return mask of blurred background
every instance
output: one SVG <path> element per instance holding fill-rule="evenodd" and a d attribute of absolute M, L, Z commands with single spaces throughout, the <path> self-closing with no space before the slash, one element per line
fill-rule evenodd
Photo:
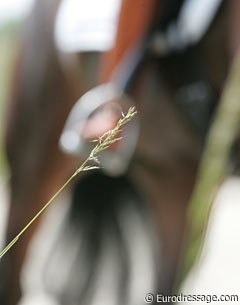
<path fill-rule="evenodd" d="M 30 10 L 34 0 L 21 0 L 17 1 L 7 0 L 1 0 L 0 3 L 0 68 L 0 119 L 0 177 L 1 183 L 6 179 L 7 173 L 7 166 L 5 161 L 3 145 L 2 140 L 4 120 L 5 120 L 5 109 L 9 91 L 9 84 L 11 72 L 13 61 L 13 59 L 16 54 L 17 45 L 22 23 L 28 14 Z"/>
<path fill-rule="evenodd" d="M 183 285 L 182 290 L 184 293 L 199 294 L 238 294 L 240 299 L 240 266 L 239 262 L 240 252 L 240 241 L 239 237 L 240 227 L 239 214 L 240 216 L 240 206 L 239 202 L 240 194 L 240 180 L 238 176 L 232 176 L 224 182 L 216 198 L 213 211 L 211 215 L 210 223 L 204 249 L 200 259 L 187 280 Z M 4 233 L 5 220 L 7 211 L 7 188 L 8 172 L 2 140 L 3 134 L 3 126 L 6 118 L 5 113 L 8 98 L 10 77 L 12 69 L 13 59 L 16 54 L 18 45 L 18 38 L 21 31 L 22 24 L 33 4 L 33 0 L 0 0 L 0 238 L 1 236 L 0 245 L 2 242 L 2 237 Z M 49 233 L 49 230 L 55 230 L 51 227 L 54 217 L 59 214 L 55 209 L 43 232 L 40 240 L 44 240 Z M 40 242 L 35 243 L 37 244 L 34 256 L 39 249 Z M 55 304 L 50 300 L 46 300 L 46 304 Z M 31 304 L 31 295 L 27 304 Z M 239 304 L 236 302 L 229 302 L 229 304 Z M 206 304 L 203 302 L 197 302 L 196 304 Z M 36 304 L 41 304 L 36 298 Z M 63 207 L 63 214 L 66 212 Z M 58 218 L 61 218 L 61 211 Z M 43 247 L 40 251 L 44 252 Z M 61 207 L 61 199 L 59 204 Z"/>
<path fill-rule="evenodd" d="M 7 212 L 7 186 L 6 182 L 8 178 L 8 169 L 5 157 L 3 142 L 3 135 L 4 131 L 3 127 L 6 121 L 6 105 L 9 98 L 9 87 L 12 69 L 18 46 L 19 39 L 19 35 L 21 32 L 21 27 L 24 20 L 30 11 L 33 1 L 31 0 L 25 0 L 13 1 L 1 0 L 0 3 L 0 202 L 1 200 L 0 209 L 0 226 L 1 230 L 0 237 L 0 242 L 2 246 L 2 239 L 4 232 L 5 217 Z"/>

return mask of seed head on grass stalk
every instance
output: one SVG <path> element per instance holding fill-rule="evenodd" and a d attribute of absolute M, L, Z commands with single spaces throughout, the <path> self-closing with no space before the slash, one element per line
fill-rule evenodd
<path fill-rule="evenodd" d="M 121 117 L 114 128 L 108 131 L 104 134 L 98 139 L 93 142 L 97 142 L 96 146 L 93 148 L 88 157 L 76 170 L 70 177 L 62 186 L 49 200 L 42 208 L 27 224 L 16 236 L 0 253 L 0 259 L 7 253 L 20 238 L 24 233 L 32 224 L 50 205 L 54 200 L 68 185 L 80 172 L 96 169 L 100 168 L 100 163 L 98 159 L 98 154 L 103 151 L 110 147 L 114 143 L 121 140 L 121 137 L 117 137 L 122 130 L 123 126 L 125 125 L 135 116 L 136 112 L 135 107 L 130 107 L 125 115 L 123 112 Z M 88 164 L 94 161 L 95 165 Z"/>

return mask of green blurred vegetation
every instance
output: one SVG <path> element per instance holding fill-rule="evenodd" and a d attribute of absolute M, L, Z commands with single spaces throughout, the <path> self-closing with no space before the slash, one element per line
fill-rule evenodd
<path fill-rule="evenodd" d="M 12 68 L 16 51 L 18 45 L 17 41 L 18 39 L 19 27 L 19 23 L 10 23 L 0 27 L 0 181 L 4 180 L 7 175 L 7 166 L 5 157 L 4 153 L 3 140 L 3 136 L 5 123 L 6 113 L 6 107 L 8 99 L 9 91 L 9 87 L 11 75 Z"/>

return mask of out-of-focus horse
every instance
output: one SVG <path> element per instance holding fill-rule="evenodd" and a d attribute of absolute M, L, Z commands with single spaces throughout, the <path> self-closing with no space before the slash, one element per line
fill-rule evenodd
<path fill-rule="evenodd" d="M 54 43 L 53 34 L 56 14 L 60 1 L 37 1 L 25 29 L 14 73 L 12 95 L 6 137 L 7 155 L 11 173 L 10 187 L 11 195 L 10 210 L 6 240 L 10 241 L 63 182 L 80 160 L 64 154 L 58 148 L 59 138 L 69 111 L 78 97 L 97 84 L 109 82 L 113 83 L 136 102 L 140 123 L 140 132 L 138 142 L 128 170 L 122 177 L 114 178 L 98 172 L 79 178 L 73 190 L 71 211 L 69 215 L 74 231 L 81 232 L 83 241 L 77 250 L 75 260 L 83 254 L 82 268 L 70 267 L 66 285 L 61 286 L 61 291 L 46 279 L 48 289 L 54 291 L 60 304 L 89 303 L 96 279 L 100 266 L 99 262 L 109 247 L 115 249 L 115 279 L 116 301 L 127 304 L 138 304 L 130 301 L 135 279 L 146 276 L 135 270 L 133 260 L 145 261 L 140 252 L 132 256 L 129 249 L 133 246 L 138 232 L 146 232 L 155 242 L 150 256 L 154 262 L 148 279 L 153 278 L 153 283 L 139 291 L 142 284 L 136 285 L 139 294 L 149 289 L 164 293 L 171 293 L 180 254 L 184 234 L 186 209 L 194 184 L 205 137 L 228 70 L 229 63 L 238 46 L 237 31 L 238 27 L 236 1 L 225 3 L 213 0 L 210 7 L 207 1 L 185 1 L 123 0 L 121 4 L 115 46 L 100 56 L 96 53 L 59 54 Z M 20 296 L 19 276 L 29 242 L 36 229 L 36 223 L 5 257 L 1 263 L 1 304 L 15 305 Z M 94 116 L 88 125 L 94 130 L 92 135 L 82 135 L 86 139 L 98 134 Z M 148 231 L 150 227 L 156 233 L 152 234 Z M 139 296 L 143 303 L 144 294 Z"/>

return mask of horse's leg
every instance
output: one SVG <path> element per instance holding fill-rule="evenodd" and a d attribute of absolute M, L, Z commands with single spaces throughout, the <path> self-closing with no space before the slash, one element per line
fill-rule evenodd
<path fill-rule="evenodd" d="M 67 89 L 66 84 L 59 71 L 53 71 L 57 76 L 50 76 L 51 83 L 47 92 L 40 97 L 31 99 L 32 106 L 26 103 L 25 95 L 18 91 L 18 98 L 14 101 L 16 108 L 11 110 L 12 115 L 11 125 L 8 129 L 7 144 L 7 155 L 11 172 L 10 185 L 10 209 L 6 240 L 7 243 L 17 234 L 32 216 L 39 210 L 41 206 L 50 196 L 63 181 L 71 167 L 72 160 L 65 157 L 58 149 L 58 139 L 66 116 L 70 106 L 67 102 L 74 100 L 67 95 Z M 10 283 L 12 292 L 17 285 L 14 281 L 18 276 L 29 240 L 34 232 L 35 224 L 26 234 L 6 256 L 10 267 L 8 275 L 11 279 Z M 50 66 L 54 70 L 54 66 Z"/>
<path fill-rule="evenodd" d="M 6 131 L 6 140 L 7 156 L 11 173 L 10 184 L 10 208 L 6 239 L 6 243 L 10 242 L 49 197 L 64 180 L 72 168 L 74 160 L 68 158 L 61 153 L 58 147 L 58 140 L 66 117 L 73 103 L 80 94 L 79 90 L 71 90 L 58 62 L 52 39 L 52 28 L 57 2 L 39 1 L 36 5 L 25 36 L 21 53 L 18 60 L 13 87 L 14 91 L 10 104 L 8 125 Z M 29 241 L 35 230 L 37 223 L 35 223 L 20 241 L 5 256 L 1 262 L 1 304 L 15 304 L 20 295 L 19 275 Z"/>

